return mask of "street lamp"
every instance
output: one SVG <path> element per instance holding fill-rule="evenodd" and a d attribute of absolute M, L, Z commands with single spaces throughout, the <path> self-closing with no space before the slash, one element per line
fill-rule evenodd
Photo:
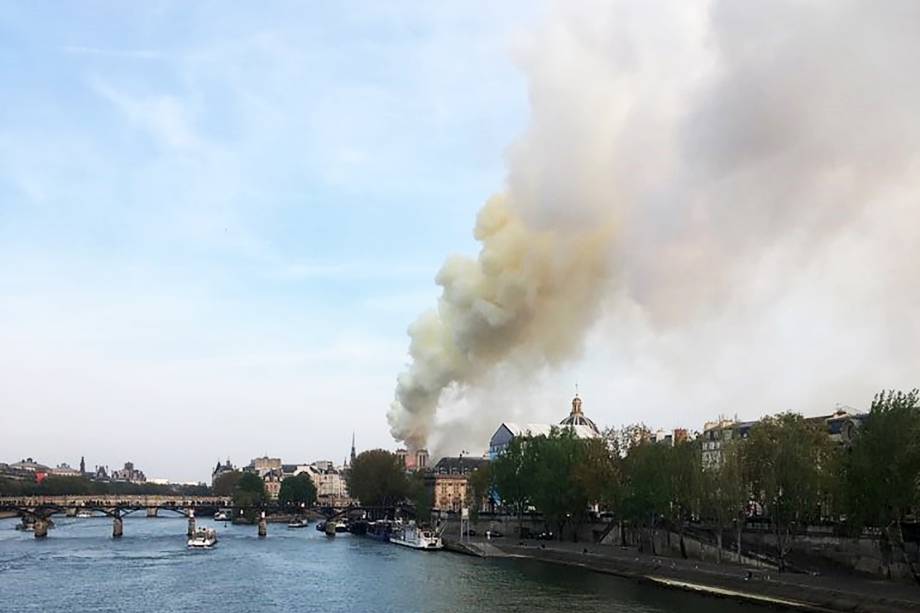
<path fill-rule="evenodd" d="M 461 542 L 463 539 L 463 527 L 466 526 L 466 533 L 467 541 L 469 541 L 469 522 L 468 509 L 465 505 L 466 501 L 466 489 L 468 484 L 464 481 L 464 490 L 460 494 L 460 532 Z M 462 465 L 462 459 L 464 454 L 470 455 L 468 450 L 462 450 L 459 452 L 458 465 L 458 471 L 460 479 L 464 478 L 464 473 Z"/>

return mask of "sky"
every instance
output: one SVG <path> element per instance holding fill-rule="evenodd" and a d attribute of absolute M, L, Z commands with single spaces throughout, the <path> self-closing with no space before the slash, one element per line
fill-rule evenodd
<path fill-rule="evenodd" d="M 484 3 L 472 12 L 466 4 L 273 2 L 270 7 L 233 7 L 217 2 L 82 3 L 6 2 L 0 18 L 0 320 L 0 421 L 2 462 L 31 456 L 47 463 L 119 464 L 131 459 L 151 477 L 205 480 L 219 457 L 240 464 L 265 453 L 295 462 L 346 457 L 354 430 L 359 448 L 396 448 L 384 421 L 397 373 L 405 362 L 406 328 L 416 312 L 438 295 L 432 280 L 445 252 L 474 250 L 470 221 L 479 205 L 502 180 L 504 148 L 522 128 L 528 115 L 525 85 L 508 52 L 515 33 L 533 14 L 532 3 Z"/>
<path fill-rule="evenodd" d="M 882 9 L 854 0 L 739 4 L 725 0 L 585 0 L 581 2 L 272 2 L 252 9 L 215 2 L 7 2 L 0 22 L 0 460 L 118 466 L 131 460 L 151 478 L 206 481 L 218 459 L 244 464 L 263 453 L 292 462 L 346 458 L 354 432 L 358 450 L 425 442 L 434 453 L 481 452 L 501 421 L 546 422 L 564 418 L 577 383 L 587 415 L 603 427 L 633 423 L 696 430 L 720 415 L 749 419 L 788 410 L 816 416 L 843 407 L 865 410 L 879 389 L 920 386 L 920 264 L 920 84 L 912 77 L 920 51 L 920 11 L 912 1 L 893 1 Z"/>

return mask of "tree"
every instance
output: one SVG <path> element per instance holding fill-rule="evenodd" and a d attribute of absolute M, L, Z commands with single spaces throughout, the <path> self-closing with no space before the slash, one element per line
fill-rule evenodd
<path fill-rule="evenodd" d="M 376 449 L 363 452 L 357 456 L 351 467 L 347 477 L 348 488 L 351 496 L 359 500 L 362 504 L 372 506 L 393 506 L 404 500 L 409 492 L 409 485 L 403 466 L 395 454 L 381 449 Z"/>
<path fill-rule="evenodd" d="M 669 447 L 646 440 L 632 445 L 624 459 L 625 482 L 622 512 L 625 517 L 634 521 L 636 525 L 647 529 L 650 548 L 655 554 L 653 532 L 658 519 L 669 512 L 671 499 L 671 483 L 667 477 L 671 466 Z M 640 551 L 643 546 L 640 539 Z"/>
<path fill-rule="evenodd" d="M 232 496 L 235 489 L 243 473 L 234 469 L 233 471 L 225 472 L 218 476 L 215 480 L 212 486 L 212 493 L 216 496 Z"/>
<path fill-rule="evenodd" d="M 570 428 L 561 429 L 553 428 L 548 436 L 540 436 L 530 439 L 527 443 L 525 451 L 526 463 L 531 475 L 531 502 L 554 528 L 561 539 L 563 529 L 570 523 L 579 524 L 586 515 L 589 499 L 589 495 L 583 484 L 587 479 L 575 479 L 576 471 L 584 454 L 584 441 L 577 438 Z"/>
<path fill-rule="evenodd" d="M 716 466 L 708 468 L 702 472 L 702 502 L 704 515 L 714 520 L 717 527 L 718 561 L 721 562 L 723 533 L 730 522 L 734 522 L 736 530 L 736 550 L 740 561 L 741 549 L 741 537 L 746 516 L 745 508 L 749 498 L 749 488 L 744 476 L 744 439 L 739 439 L 724 442 L 721 448 L 721 462 Z"/>
<path fill-rule="evenodd" d="M 478 519 L 481 504 L 483 500 L 489 498 L 492 488 L 492 483 L 491 464 L 485 463 L 477 468 L 469 475 L 468 482 L 469 506 L 471 515 L 474 520 Z"/>
<path fill-rule="evenodd" d="M 493 462 L 491 467 L 493 483 L 502 504 L 509 506 L 515 511 L 519 519 L 519 532 L 523 522 L 523 514 L 530 502 L 531 492 L 531 475 L 528 464 L 525 441 L 524 437 L 514 437 L 499 457 Z"/>
<path fill-rule="evenodd" d="M 256 474 L 248 472 L 243 472 L 233 490 L 233 503 L 234 507 L 246 509 L 245 516 L 251 521 L 255 518 L 257 510 L 267 499 L 267 495 L 263 479 Z"/>
<path fill-rule="evenodd" d="M 316 501 L 317 495 L 317 490 L 313 481 L 308 474 L 304 473 L 286 478 L 282 481 L 279 492 L 278 499 L 281 504 L 287 506 L 311 506 Z"/>
<path fill-rule="evenodd" d="M 503 501 L 513 506 L 521 519 L 526 506 L 532 505 L 540 512 L 561 538 L 564 528 L 574 525 L 576 539 L 578 526 L 585 518 L 590 504 L 616 499 L 619 489 L 619 471 L 605 439 L 579 439 L 571 428 L 553 428 L 548 435 L 515 438 L 491 467 L 492 481 Z M 484 491 L 487 481 L 483 476 L 477 492 Z"/>
<path fill-rule="evenodd" d="M 785 570 L 785 557 L 794 534 L 790 529 L 796 524 L 820 516 L 819 506 L 822 499 L 823 482 L 826 476 L 821 469 L 827 466 L 832 455 L 830 442 L 826 434 L 814 424 L 805 420 L 801 415 L 787 413 L 763 419 L 750 430 L 745 453 L 746 471 L 754 492 L 759 494 L 768 514 L 776 542 L 780 571 Z"/>
<path fill-rule="evenodd" d="M 415 472 L 408 480 L 408 490 L 407 497 L 414 503 L 416 510 L 416 518 L 418 522 L 426 522 L 430 520 L 434 493 L 432 488 L 428 486 L 425 476 L 422 472 Z"/>
<path fill-rule="evenodd" d="M 687 557 L 684 539 L 684 530 L 685 524 L 695 512 L 699 512 L 702 493 L 702 475 L 700 442 L 694 441 L 678 441 L 672 446 L 665 446 L 668 450 L 666 454 L 669 496 L 670 500 L 668 507 L 667 515 L 672 526 L 676 528 L 680 539 L 680 550 L 683 558 Z"/>
<path fill-rule="evenodd" d="M 616 508 L 622 496 L 622 460 L 617 451 L 618 447 L 611 447 L 606 438 L 582 440 L 580 454 L 577 464 L 573 470 L 572 478 L 583 492 L 586 499 L 593 503 L 598 503 L 608 508 Z"/>
<path fill-rule="evenodd" d="M 904 517 L 920 504 L 920 390 L 915 389 L 908 393 L 891 391 L 879 393 L 875 398 L 866 421 L 857 433 L 852 447 L 843 462 L 846 484 L 848 520 L 856 529 L 868 524 L 883 527 L 889 540 L 900 545 L 905 561 L 919 584 L 920 578 L 905 551 L 902 525 Z"/>

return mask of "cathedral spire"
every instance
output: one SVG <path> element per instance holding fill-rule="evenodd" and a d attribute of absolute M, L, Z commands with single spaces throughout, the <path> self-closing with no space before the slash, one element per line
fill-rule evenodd
<path fill-rule="evenodd" d="M 353 432 L 350 457 L 350 465 L 353 465 L 355 461 L 356 457 L 355 438 L 355 434 L 353 430 Z"/>

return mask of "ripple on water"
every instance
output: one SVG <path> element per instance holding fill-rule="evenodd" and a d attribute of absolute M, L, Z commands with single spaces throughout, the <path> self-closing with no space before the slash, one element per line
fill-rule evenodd
<path fill-rule="evenodd" d="M 0 611 L 22 613 L 68 610 L 102 613 L 217 611 L 224 613 L 257 613 L 292 610 L 333 612 L 374 611 L 400 613 L 495 609 L 539 613 L 555 611 L 646 613 L 669 611 L 744 611 L 732 603 L 676 593 L 580 570 L 528 561 L 488 561 L 445 553 L 416 552 L 358 537 L 328 537 L 313 530 L 289 530 L 272 523 L 267 539 L 257 539 L 254 527 L 217 525 L 220 539 L 218 547 L 209 551 L 188 551 L 185 546 L 185 520 L 127 518 L 124 539 L 111 539 L 111 522 L 103 518 L 61 523 L 44 541 L 11 530 L 13 523 L 0 521 Z"/>

